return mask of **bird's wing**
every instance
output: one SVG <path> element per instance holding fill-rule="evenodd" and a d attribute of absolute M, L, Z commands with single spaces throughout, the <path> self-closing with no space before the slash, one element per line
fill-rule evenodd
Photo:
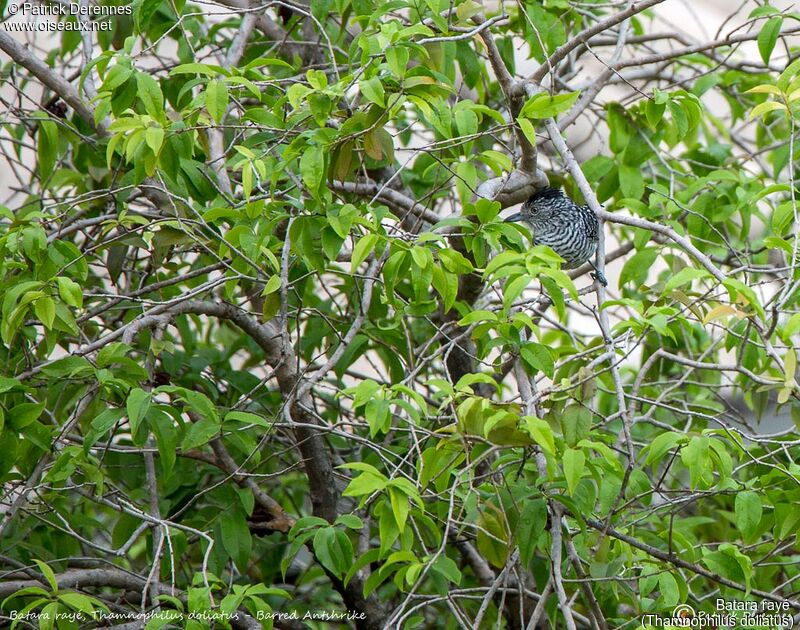
<path fill-rule="evenodd" d="M 592 241 L 598 239 L 598 222 L 595 214 L 588 205 L 584 205 L 582 209 L 586 211 L 582 213 L 589 237 Z"/>

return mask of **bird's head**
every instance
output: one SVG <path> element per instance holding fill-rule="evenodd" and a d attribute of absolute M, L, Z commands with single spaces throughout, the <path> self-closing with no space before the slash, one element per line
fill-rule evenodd
<path fill-rule="evenodd" d="M 522 221 L 526 223 L 535 225 L 545 223 L 560 211 L 562 207 L 567 200 L 563 192 L 559 189 L 547 187 L 536 191 L 528 200 L 523 203 L 519 212 L 504 219 L 508 222 L 513 222 Z"/>

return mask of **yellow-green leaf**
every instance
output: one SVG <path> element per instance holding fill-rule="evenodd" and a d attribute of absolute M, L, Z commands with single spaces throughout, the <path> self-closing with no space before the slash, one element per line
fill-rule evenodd
<path fill-rule="evenodd" d="M 221 123 L 226 111 L 229 98 L 227 85 L 221 81 L 217 80 L 213 80 L 208 83 L 205 95 L 205 101 L 206 109 L 217 124 Z"/>
<path fill-rule="evenodd" d="M 781 110 L 785 112 L 787 109 L 785 105 L 776 101 L 768 101 L 755 106 L 750 114 L 750 120 L 763 115 L 772 111 Z"/>

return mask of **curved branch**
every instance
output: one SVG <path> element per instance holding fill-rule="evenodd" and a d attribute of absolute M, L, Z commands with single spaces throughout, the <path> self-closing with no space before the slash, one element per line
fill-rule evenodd
<path fill-rule="evenodd" d="M 332 190 L 376 198 L 394 209 L 412 213 L 413 215 L 430 223 L 434 224 L 441 220 L 439 216 L 421 204 L 400 192 L 389 187 L 373 181 L 360 181 L 356 182 L 342 181 L 332 181 L 331 186 Z"/>
<path fill-rule="evenodd" d="M 555 50 L 545 62 L 530 76 L 529 81 L 538 84 L 554 66 L 564 59 L 571 51 L 588 42 L 590 38 L 651 7 L 665 0 L 645 0 L 634 3 L 626 10 L 611 16 L 578 33 L 561 46 Z"/>
<path fill-rule="evenodd" d="M 282 343 L 280 331 L 271 323 L 261 324 L 240 309 L 231 304 L 196 300 L 188 300 L 171 306 L 166 311 L 174 315 L 185 314 L 201 314 L 230 321 L 251 337 L 265 353 L 266 361 L 273 369 L 280 390 L 285 400 L 293 401 L 287 411 L 290 417 L 298 449 L 301 453 L 309 485 L 309 492 L 314 514 L 332 523 L 338 515 L 338 502 L 340 495 L 334 474 L 331 458 L 318 427 L 317 417 L 312 413 L 313 405 L 309 392 L 301 396 L 296 395 L 306 381 L 296 372 L 298 361 L 290 345 Z M 332 577 L 332 582 L 350 610 L 356 610 L 364 613 L 366 617 L 360 626 L 366 630 L 380 630 L 386 617 L 386 611 L 374 593 L 367 597 L 363 595 L 363 578 L 357 573 L 347 585 Z"/>
<path fill-rule="evenodd" d="M 83 101 L 75 87 L 34 55 L 24 46 L 12 38 L 8 33 L 0 31 L 0 49 L 10 56 L 15 62 L 29 70 L 39 81 L 63 99 L 89 125 L 102 135 L 106 132 L 102 127 L 95 124 L 93 109 Z"/>

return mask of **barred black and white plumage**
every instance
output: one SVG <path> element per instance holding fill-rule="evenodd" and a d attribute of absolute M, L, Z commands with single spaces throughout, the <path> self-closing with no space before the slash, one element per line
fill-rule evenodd
<path fill-rule="evenodd" d="M 507 218 L 506 221 L 521 221 L 527 224 L 531 231 L 534 245 L 547 245 L 565 260 L 564 268 L 573 269 L 589 261 L 596 251 L 598 242 L 598 222 L 595 213 L 586 205 L 580 206 L 564 194 L 560 189 L 544 188 L 533 194 L 522 206 L 520 212 Z M 605 284 L 605 278 L 598 276 L 598 280 Z"/>

